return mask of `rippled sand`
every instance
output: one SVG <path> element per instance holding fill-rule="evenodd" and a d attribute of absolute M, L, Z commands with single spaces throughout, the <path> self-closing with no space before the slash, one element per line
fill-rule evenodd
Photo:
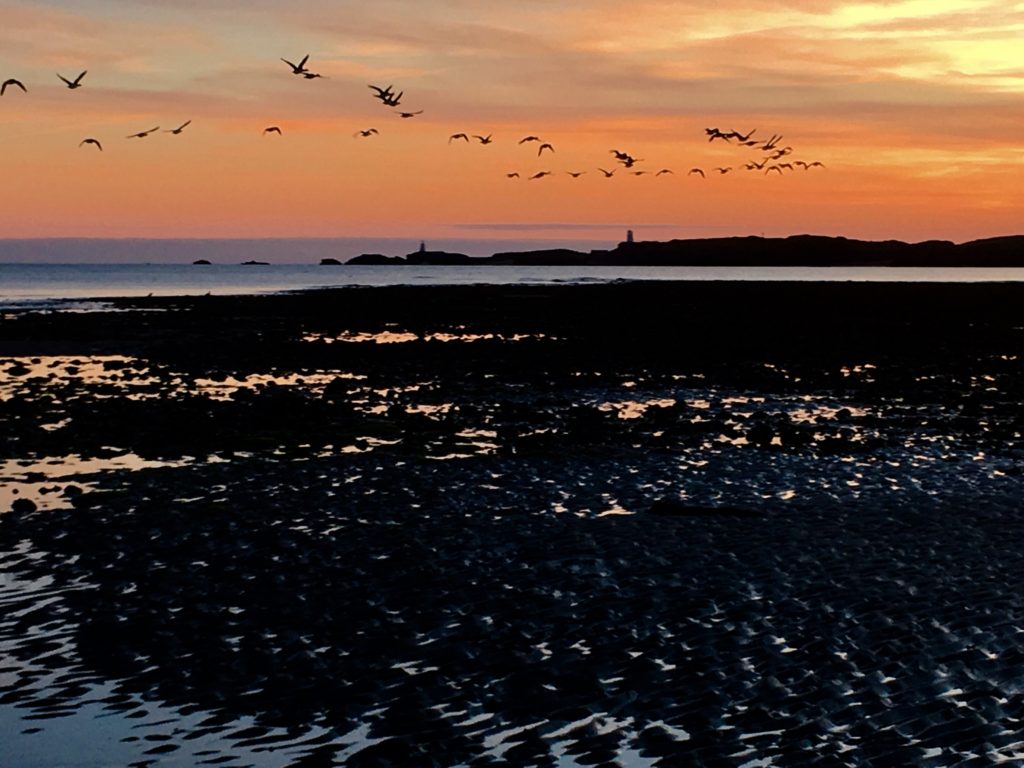
<path fill-rule="evenodd" d="M 778 289 L 695 343 L 692 331 L 715 303 L 715 288 L 658 288 L 631 320 L 611 321 L 605 307 L 636 307 L 636 286 L 544 290 L 339 292 L 298 299 L 171 303 L 167 312 L 87 317 L 17 316 L 0 331 L 0 753 L 9 765 L 664 765 L 983 765 L 1024 759 L 1024 597 L 1020 592 L 1022 374 L 1015 326 L 970 290 L 939 333 L 925 310 L 936 298 L 914 288 L 904 309 L 879 309 L 875 322 L 894 331 L 885 338 L 842 337 L 839 313 L 795 337 L 808 302 L 827 303 L 807 287 L 783 291 L 791 307 L 772 320 Z M 750 315 L 765 319 L 752 338 L 728 343 L 750 327 Z"/>

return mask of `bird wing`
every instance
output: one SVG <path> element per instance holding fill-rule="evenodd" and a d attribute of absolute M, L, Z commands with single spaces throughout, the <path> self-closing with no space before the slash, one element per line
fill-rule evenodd
<path fill-rule="evenodd" d="M 297 67 L 293 62 L 292 62 L 286 59 L 282 58 L 281 57 L 281 61 L 282 61 L 290 66 L 293 70 L 298 68 Z"/>
<path fill-rule="evenodd" d="M 181 130 L 188 126 L 190 123 L 191 125 L 192 120 L 190 119 L 181 125 L 177 130 Z"/>
<path fill-rule="evenodd" d="M 310 56 L 309 54 L 308 54 L 303 57 L 303 59 L 299 62 L 298 66 L 300 69 L 304 67 Z"/>
<path fill-rule="evenodd" d="M 58 78 L 62 80 L 65 84 L 69 85 L 69 86 L 74 84 L 74 83 L 61 75 L 61 74 L 57 73 Z"/>
<path fill-rule="evenodd" d="M 75 79 L 74 84 L 78 84 L 87 73 L 87 71 L 84 71 Z"/>

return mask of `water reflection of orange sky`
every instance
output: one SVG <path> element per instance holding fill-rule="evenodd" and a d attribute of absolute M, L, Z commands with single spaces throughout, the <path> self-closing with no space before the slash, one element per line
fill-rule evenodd
<path fill-rule="evenodd" d="M 159 4 L 84 0 L 72 3 L 4 2 L 0 46 L 0 79 L 20 77 L 30 92 L 10 91 L 0 99 L 4 183 L 0 188 L 0 236 L 250 237 L 255 236 L 456 236 L 475 224 L 474 236 L 506 237 L 511 224 L 521 238 L 564 234 L 563 224 L 659 222 L 657 237 L 809 232 L 879 238 L 963 240 L 1018 231 L 1024 195 L 1019 127 L 1024 121 L 1024 76 L 1016 46 L 1024 26 L 1024 5 L 961 0 L 854 3 L 825 0 L 695 2 L 581 3 L 470 4 L 454 0 L 427 4 L 396 0 L 357 7 L 317 0 L 284 6 L 259 0 L 240 9 L 226 2 Z M 705 141 L 704 127 L 783 134 L 794 159 L 821 160 L 828 168 L 768 177 L 741 168 L 757 151 Z M 614 168 L 610 147 L 630 151 L 651 171 L 670 167 L 675 175 L 602 178 L 597 167 Z M 402 107 L 425 113 L 404 121 L 370 97 L 366 83 L 392 83 L 405 92 Z M 277 57 L 300 58 L 306 51 L 321 80 L 304 81 L 291 75 Z M 173 127 L 194 120 L 182 134 L 126 140 L 125 135 L 156 126 Z M 491 146 L 446 142 L 451 132 L 495 134 Z M 515 142 L 526 134 L 538 134 L 557 148 L 554 156 Z M 84 70 L 84 88 L 68 92 L 53 75 Z M 77 145 L 87 135 L 102 140 L 105 152 Z M 354 130 L 377 127 L 379 136 L 355 140 Z M 282 137 L 260 135 L 267 125 L 281 125 Z M 685 174 L 693 166 L 709 170 L 707 180 Z M 526 182 L 526 175 L 552 170 L 555 176 Z M 582 226 L 572 236 L 608 236 Z M 709 172 L 714 166 L 734 166 L 725 177 Z"/>

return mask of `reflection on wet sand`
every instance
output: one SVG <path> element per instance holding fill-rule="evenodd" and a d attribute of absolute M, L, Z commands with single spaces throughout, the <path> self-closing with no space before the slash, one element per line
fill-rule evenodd
<path fill-rule="evenodd" d="M 302 302 L 269 304 L 256 341 L 240 303 L 202 323 L 189 307 L 164 313 L 125 354 L 3 358 L 0 367 L 0 672 L 0 732 L 16 763 L 154 765 L 617 765 L 633 768 L 683 763 L 745 765 L 992 763 L 1020 760 L 1023 713 L 1020 686 L 1020 460 L 1024 377 L 1015 356 L 969 343 L 909 362 L 890 353 L 809 342 L 738 355 L 671 347 L 643 346 L 648 334 L 601 323 L 608 309 L 539 328 L 529 324 L 548 295 L 536 294 L 512 321 L 483 302 L 452 322 L 346 323 L 334 320 L 349 304 L 331 300 L 314 320 Z M 96 339 L 112 337 L 102 318 L 90 318 Z M 401 315 L 416 303 L 402 299 L 387 312 Z M 37 321 L 57 338 L 61 319 Z M 378 342 L 381 327 L 403 341 Z"/>
<path fill-rule="evenodd" d="M 302 336 L 302 341 L 309 343 L 319 343 L 330 344 L 338 342 L 350 343 L 399 344 L 420 341 L 450 343 L 469 343 L 481 341 L 505 341 L 518 342 L 531 339 L 538 340 L 548 339 L 547 334 L 512 333 L 514 334 L 434 332 L 420 334 L 407 331 L 390 330 L 375 332 L 344 332 L 333 336 L 322 333 L 307 333 Z"/>
<path fill-rule="evenodd" d="M 10 508 L 17 499 L 30 500 L 39 510 L 70 509 L 73 500 L 83 492 L 98 488 L 95 476 L 107 473 L 130 472 L 171 467 L 184 467 L 195 463 L 196 459 L 189 457 L 174 461 L 157 461 L 145 459 L 135 454 L 127 454 L 86 458 L 76 455 L 49 457 L 39 460 L 26 459 L 0 460 L 0 513 Z M 211 462 L 224 461 L 214 455 L 204 459 Z"/>

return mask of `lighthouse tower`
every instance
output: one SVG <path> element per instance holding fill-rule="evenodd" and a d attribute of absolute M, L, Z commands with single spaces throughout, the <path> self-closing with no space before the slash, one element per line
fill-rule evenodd
<path fill-rule="evenodd" d="M 633 231 L 629 228 L 626 235 L 626 244 L 634 244 L 634 235 Z"/>

